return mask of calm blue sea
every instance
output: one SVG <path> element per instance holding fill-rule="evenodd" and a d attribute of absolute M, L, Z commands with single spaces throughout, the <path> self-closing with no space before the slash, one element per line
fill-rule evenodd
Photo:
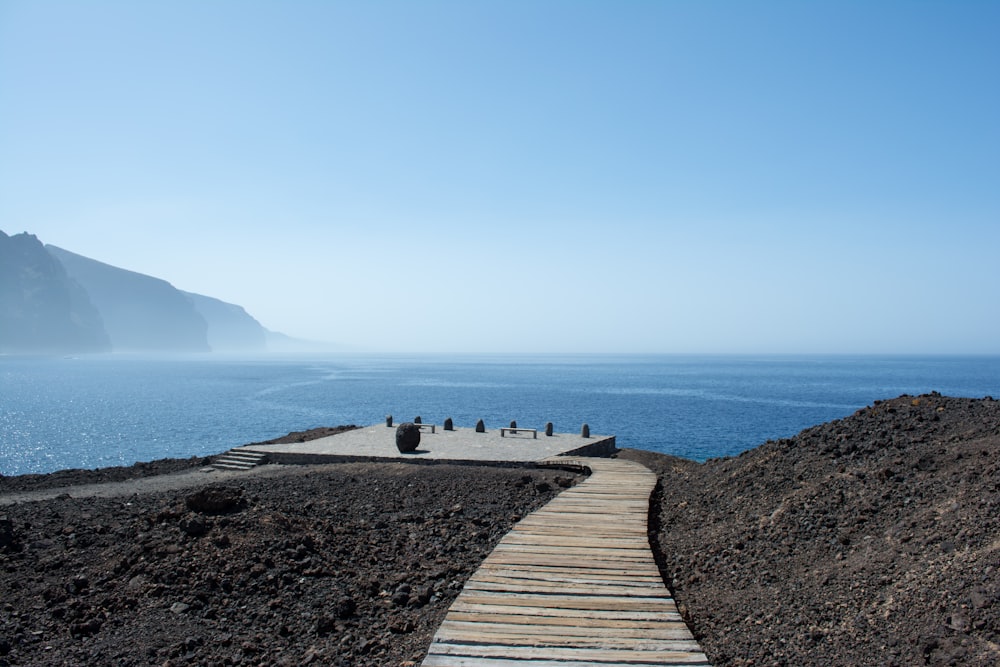
<path fill-rule="evenodd" d="M 1000 396 L 1000 357 L 922 357 L 566 356 L 445 357 L 351 356 L 310 359 L 240 359 L 216 356 L 156 358 L 105 356 L 55 359 L 0 357 L 0 473 L 6 475 L 119 465 L 162 458 L 213 454 L 235 446 L 317 426 L 379 423 L 391 412 L 399 422 L 419 415 L 438 424 L 450 415 L 459 426 L 472 426 L 479 417 L 495 428 L 514 419 L 527 428 L 553 421 L 557 431 L 577 432 L 585 421 L 594 433 L 617 435 L 619 446 L 637 447 L 698 459 L 736 454 L 771 439 L 788 437 L 809 426 L 846 416 L 875 400 L 935 390 L 950 396 Z"/>

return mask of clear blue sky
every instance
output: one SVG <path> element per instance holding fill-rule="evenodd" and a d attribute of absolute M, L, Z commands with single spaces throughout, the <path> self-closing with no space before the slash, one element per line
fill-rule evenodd
<path fill-rule="evenodd" d="M 266 326 L 293 335 L 376 350 L 444 352 L 1000 352 L 1000 2 L 262 2 L 0 1 L 0 230 L 32 232 L 48 243 L 244 306 Z"/>

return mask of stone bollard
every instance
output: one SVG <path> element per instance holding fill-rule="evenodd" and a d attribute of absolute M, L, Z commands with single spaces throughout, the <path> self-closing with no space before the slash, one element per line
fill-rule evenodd
<path fill-rule="evenodd" d="M 517 424 L 516 420 L 511 420 L 510 424 L 510 428 L 512 429 L 516 429 L 517 428 Z"/>
<path fill-rule="evenodd" d="M 581 432 L 581 437 L 585 438 L 589 438 L 590 436 L 590 432 L 589 425 L 585 423 L 582 425 Z"/>
<path fill-rule="evenodd" d="M 547 422 L 545 428 L 545 435 L 548 436 L 552 436 L 553 434 L 553 423 L 551 422 Z"/>
<path fill-rule="evenodd" d="M 412 452 L 417 449 L 421 439 L 420 428 L 416 423 L 403 423 L 398 426 L 395 434 L 396 446 L 401 453 L 407 453 Z"/>
<path fill-rule="evenodd" d="M 454 430 L 452 418 L 449 417 L 444 420 L 443 429 L 447 431 L 452 431 Z"/>
<path fill-rule="evenodd" d="M 422 422 L 421 415 L 420 417 L 419 415 L 415 417 L 413 421 L 414 424 L 422 424 Z"/>
<path fill-rule="evenodd" d="M 386 426 L 388 427 L 392 427 L 393 425 L 393 418 L 391 414 L 386 416 Z"/>
<path fill-rule="evenodd" d="M 484 422 L 481 418 L 477 423 L 475 427 L 475 432 L 480 433 L 485 433 L 486 431 Z"/>

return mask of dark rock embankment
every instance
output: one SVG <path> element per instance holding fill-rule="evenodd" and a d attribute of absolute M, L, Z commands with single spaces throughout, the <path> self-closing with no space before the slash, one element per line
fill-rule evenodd
<path fill-rule="evenodd" d="M 1000 665 L 1000 401 L 961 399 L 932 394 L 879 402 L 847 418 L 805 430 L 794 438 L 771 442 L 734 458 L 711 460 L 703 464 L 631 449 L 621 454 L 656 469 L 661 477 L 652 514 L 662 569 L 697 638 L 717 667 L 761 665 Z"/>

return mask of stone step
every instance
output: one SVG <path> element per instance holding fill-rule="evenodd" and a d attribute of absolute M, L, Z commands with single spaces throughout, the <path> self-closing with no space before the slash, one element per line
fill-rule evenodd
<path fill-rule="evenodd" d="M 215 468 L 233 470 L 248 470 L 267 462 L 267 458 L 266 454 L 234 450 L 230 450 L 214 458 L 211 465 Z"/>

